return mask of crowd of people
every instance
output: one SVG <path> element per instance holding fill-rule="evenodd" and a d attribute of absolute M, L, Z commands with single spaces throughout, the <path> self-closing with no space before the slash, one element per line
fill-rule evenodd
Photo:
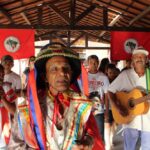
<path fill-rule="evenodd" d="M 17 150 L 32 150 L 30 149 L 52 150 L 113 150 L 113 143 L 112 139 L 116 128 L 118 124 L 115 121 L 111 107 L 115 107 L 122 117 L 127 117 L 130 113 L 130 109 L 121 102 L 117 96 L 117 92 L 129 92 L 136 88 L 143 93 L 148 94 L 149 90 L 148 87 L 150 87 L 147 79 L 150 72 L 147 68 L 148 56 L 149 52 L 142 47 L 138 48 L 133 51 L 131 60 L 127 60 L 126 66 L 121 71 L 117 67 L 117 61 L 111 61 L 107 58 L 105 58 L 100 61 L 96 55 L 90 55 L 86 60 L 88 68 L 87 71 L 88 95 L 84 94 L 83 88 L 81 83 L 86 79 L 81 74 L 81 61 L 77 53 L 71 50 L 66 48 L 62 45 L 57 43 L 53 44 L 49 44 L 43 47 L 37 56 L 31 56 L 27 67 L 24 72 L 25 81 L 23 87 L 21 81 L 21 77 L 11 70 L 14 64 L 14 60 L 12 56 L 6 55 L 1 58 L 0 71 L 0 112 L 1 110 L 0 117 L 1 122 L 0 133 L 0 149 Z M 148 111 L 134 116 L 134 118 L 129 122 L 123 125 L 123 134 L 124 150 L 136 150 L 140 138 L 140 146 L 142 150 L 150 150 L 149 142 L 150 132 L 150 128 L 148 124 L 150 120 L 149 109 Z M 24 102 L 19 104 L 20 97 L 24 97 Z"/>

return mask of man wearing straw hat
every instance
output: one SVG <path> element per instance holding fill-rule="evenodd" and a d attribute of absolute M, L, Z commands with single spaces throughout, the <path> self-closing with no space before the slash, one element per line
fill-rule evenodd
<path fill-rule="evenodd" d="M 40 149 L 44 150 L 48 149 L 53 150 L 85 150 L 83 149 L 103 150 L 104 146 L 100 137 L 98 131 L 94 118 L 91 112 L 92 104 L 86 97 L 79 93 L 74 92 L 70 87 L 70 86 L 77 78 L 80 73 L 80 62 L 78 54 L 59 45 L 55 44 L 56 45 L 46 45 L 41 51 L 36 58 L 35 62 L 36 74 L 34 70 L 30 71 L 29 78 L 28 88 L 29 110 L 29 114 L 22 112 L 26 112 L 20 106 L 19 113 L 18 126 L 23 136 L 22 140 L 18 132 L 16 131 L 16 135 L 12 137 L 12 141 L 8 149 L 17 149 L 20 145 L 26 149 Z M 31 124 L 31 126 L 28 125 Z"/>
<path fill-rule="evenodd" d="M 143 47 L 139 47 L 135 49 L 134 49 L 132 53 L 132 60 L 133 68 L 125 70 L 110 84 L 108 91 L 110 99 L 111 99 L 112 105 L 116 107 L 118 111 L 123 117 L 127 117 L 131 111 L 119 101 L 116 97 L 115 93 L 118 91 L 124 91 L 129 92 L 136 88 L 137 89 L 148 94 L 150 89 L 150 73 L 148 67 L 146 70 L 146 64 L 147 66 L 149 52 L 145 49 Z M 137 144 L 140 138 L 141 144 L 141 149 L 144 150 L 150 150 L 150 146 L 149 142 L 150 136 L 150 125 L 149 127 L 150 119 L 150 110 L 148 110 L 147 113 L 134 116 L 133 120 L 129 121 L 129 123 L 125 124 L 124 127 L 123 135 L 124 141 L 124 150 L 136 150 L 137 148 Z M 149 99 L 147 99 L 147 104 L 143 104 L 149 107 Z M 137 94 L 133 95 L 131 96 L 136 96 Z M 140 109 L 136 111 L 141 111 Z"/>

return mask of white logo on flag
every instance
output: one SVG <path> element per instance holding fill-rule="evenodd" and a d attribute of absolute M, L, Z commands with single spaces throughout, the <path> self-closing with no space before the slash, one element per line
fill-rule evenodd
<path fill-rule="evenodd" d="M 8 52 L 12 52 L 13 53 L 17 51 L 17 49 L 18 51 L 20 47 L 20 43 L 19 39 L 13 36 L 10 36 L 6 38 L 4 42 L 4 46 Z"/>
<path fill-rule="evenodd" d="M 127 39 L 124 44 L 124 48 L 127 53 L 132 53 L 132 51 L 138 47 L 138 43 L 137 40 L 133 39 Z"/>

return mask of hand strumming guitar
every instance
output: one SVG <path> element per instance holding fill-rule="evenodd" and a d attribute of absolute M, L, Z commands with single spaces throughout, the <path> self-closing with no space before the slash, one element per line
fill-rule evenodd
<path fill-rule="evenodd" d="M 128 109 L 124 106 L 120 104 L 118 105 L 117 106 L 117 107 L 121 115 L 124 116 L 124 117 L 129 115 Z"/>

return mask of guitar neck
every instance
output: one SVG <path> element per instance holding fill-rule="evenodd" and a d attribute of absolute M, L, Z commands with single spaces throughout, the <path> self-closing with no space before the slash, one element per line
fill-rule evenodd
<path fill-rule="evenodd" d="M 139 97 L 141 98 L 136 99 L 136 101 L 134 101 L 134 105 L 136 105 L 146 101 L 149 99 L 150 99 L 150 94 L 147 95 L 143 97 Z"/>

